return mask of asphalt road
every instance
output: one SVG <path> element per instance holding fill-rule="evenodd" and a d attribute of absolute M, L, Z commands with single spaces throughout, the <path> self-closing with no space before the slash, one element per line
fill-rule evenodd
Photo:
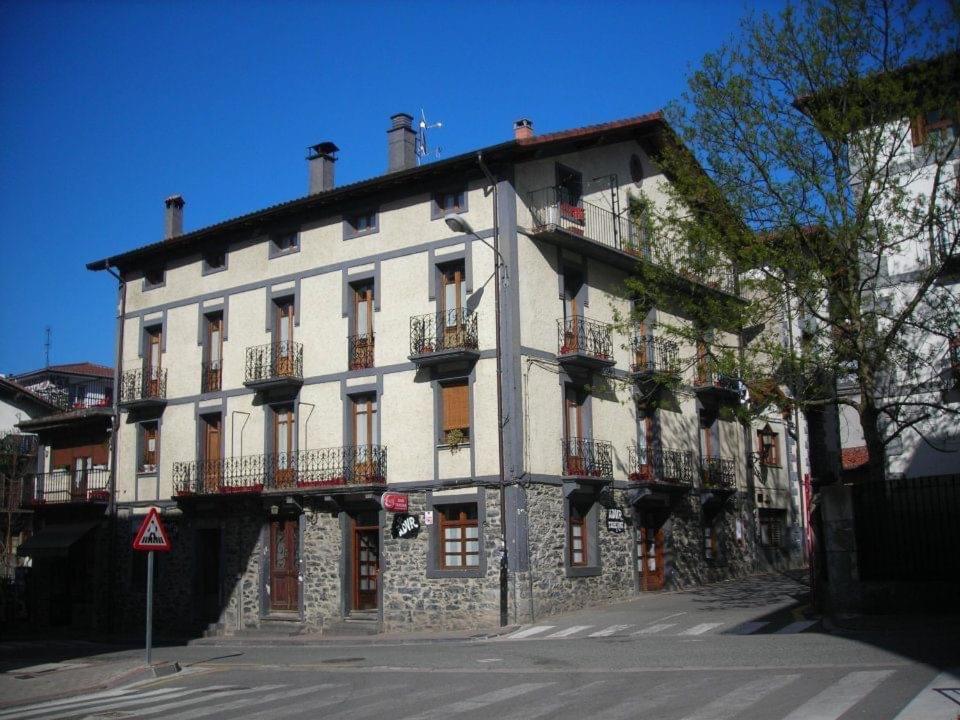
<path fill-rule="evenodd" d="M 185 671 L 169 678 L 121 689 L 1 710 L 0 719 L 73 718 L 228 718 L 240 720 L 291 718 L 422 720 L 445 717 L 517 719 L 564 718 L 698 720 L 753 718 L 760 720 L 836 720 L 840 718 L 955 720 L 960 716 L 960 633 L 944 627 L 898 628 L 852 634 L 828 632 L 804 605 L 804 589 L 789 580 L 767 578 L 728 583 L 690 592 L 655 595 L 603 609 L 540 619 L 505 637 L 481 641 L 316 645 L 292 645 L 225 641 L 216 646 L 159 647 L 156 658 L 181 660 Z M 122 652 L 100 658 L 129 658 L 136 653 Z"/>

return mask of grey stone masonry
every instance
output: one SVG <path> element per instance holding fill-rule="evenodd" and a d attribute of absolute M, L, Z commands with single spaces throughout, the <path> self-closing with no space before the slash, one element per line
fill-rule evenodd
<path fill-rule="evenodd" d="M 303 586 L 304 621 L 309 627 L 320 628 L 341 616 L 342 581 L 340 572 L 343 549 L 342 536 L 339 519 L 329 512 L 322 512 L 308 507 L 305 512 L 301 566 L 304 579 Z"/>

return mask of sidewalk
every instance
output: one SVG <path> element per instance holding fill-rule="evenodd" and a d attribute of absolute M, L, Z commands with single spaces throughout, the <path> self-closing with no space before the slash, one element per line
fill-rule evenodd
<path fill-rule="evenodd" d="M 891 614 L 879 615 L 857 614 L 836 614 L 834 615 L 824 615 L 823 621 L 828 630 L 841 634 L 862 634 L 873 633 L 914 635 L 935 633 L 940 634 L 960 634 L 960 614 Z"/>
<path fill-rule="evenodd" d="M 402 643 L 409 644 L 429 644 L 458 642 L 488 639 L 511 633 L 518 629 L 521 625 L 510 625 L 502 627 L 456 631 L 435 631 L 382 633 L 373 635 L 327 635 L 319 632 L 294 635 L 232 635 L 193 639 L 186 642 L 187 646 L 256 646 L 273 643 L 303 646 L 368 645 Z"/>

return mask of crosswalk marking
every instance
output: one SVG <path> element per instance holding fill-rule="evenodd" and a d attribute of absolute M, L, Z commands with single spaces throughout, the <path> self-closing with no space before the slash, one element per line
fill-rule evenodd
<path fill-rule="evenodd" d="M 245 715 L 243 720 L 278 720 L 289 717 L 315 716 L 318 709 L 341 704 L 348 701 L 352 704 L 356 704 L 359 700 L 404 689 L 407 685 L 387 685 L 361 690 L 350 690 L 338 692 L 335 696 L 319 699 L 315 698 L 302 702 L 280 707 L 274 707 L 249 715 Z"/>
<path fill-rule="evenodd" d="M 790 634 L 803 632 L 803 631 L 816 624 L 819 620 L 805 620 L 801 621 L 798 621 L 791 623 L 775 632 L 775 634 Z"/>
<path fill-rule="evenodd" d="M 535 720 L 540 717 L 557 715 L 559 711 L 570 709 L 570 697 L 574 697 L 582 703 L 586 698 L 588 691 L 600 686 L 606 685 L 608 681 L 598 680 L 552 694 L 550 698 L 545 701 L 533 703 L 527 702 L 510 714 L 498 713 L 497 720 Z"/>
<path fill-rule="evenodd" d="M 850 673 L 815 696 L 789 714 L 784 720 L 836 720 L 873 690 L 885 679 L 892 674 L 892 669 L 883 671 L 860 671 Z"/>
<path fill-rule="evenodd" d="M 468 699 L 443 706 L 424 713 L 404 718 L 401 720 L 429 720 L 433 718 L 450 716 L 479 710 L 489 705 L 507 700 L 554 685 L 554 682 L 546 683 L 525 683 L 504 688 Z"/>
<path fill-rule="evenodd" d="M 677 625 L 677 623 L 662 623 L 660 624 L 655 624 L 633 633 L 634 636 L 643 635 L 648 635 L 658 633 L 664 630 L 668 629 Z"/>
<path fill-rule="evenodd" d="M 960 694 L 956 691 L 960 686 L 960 667 L 940 673 L 903 708 L 894 720 L 928 720 L 932 718 L 950 718 L 952 712 L 956 713 L 958 704 L 960 704 Z"/>
<path fill-rule="evenodd" d="M 397 696 L 393 695 L 383 700 L 358 706 L 354 703 L 337 712 L 323 714 L 323 720 L 355 720 L 359 718 L 390 716 L 396 712 L 400 701 Z M 440 688 L 433 686 L 417 692 L 404 692 L 402 696 L 402 703 L 409 705 L 416 705 L 422 702 L 435 702 L 444 695 L 462 691 L 457 687 L 446 683 Z"/>
<path fill-rule="evenodd" d="M 547 638 L 565 638 L 578 632 L 592 628 L 592 625 L 575 625 L 545 636 Z"/>
<path fill-rule="evenodd" d="M 722 625 L 724 623 L 703 623 L 678 633 L 680 635 L 687 636 L 700 635 Z"/>
<path fill-rule="evenodd" d="M 58 701 L 56 706 L 49 707 L 45 706 L 26 711 L 21 711 L 13 716 L 24 720 L 28 718 L 37 717 L 49 718 L 53 717 L 47 713 L 63 712 L 69 708 L 73 713 L 75 709 L 82 709 L 88 707 L 94 707 L 105 702 L 100 699 L 87 699 L 83 696 L 68 700 Z M 159 700 L 174 696 L 178 693 L 193 692 L 197 691 L 188 691 L 181 688 L 165 688 L 136 694 L 149 700 Z M 134 696 L 132 693 L 115 698 L 109 698 L 106 702 L 118 702 L 125 701 Z"/>
<path fill-rule="evenodd" d="M 510 635 L 506 636 L 506 640 L 514 640 L 529 637 L 553 629 L 555 625 L 544 625 L 540 626 L 535 626 L 518 631 Z"/>
<path fill-rule="evenodd" d="M 195 695 L 192 697 L 158 705 L 151 705 L 144 710 L 137 710 L 137 716 L 141 717 L 215 699 L 232 695 L 240 695 L 283 687 L 282 685 L 270 685 L 251 689 L 241 690 L 224 690 L 219 692 L 209 693 L 207 688 L 198 688 L 187 690 L 180 688 L 176 689 L 178 698 L 182 698 L 187 695 Z M 169 700 L 172 696 L 168 694 L 161 697 L 146 697 L 149 693 L 142 693 L 128 699 L 103 703 L 96 703 L 92 706 L 80 709 L 72 708 L 61 714 L 48 716 L 44 715 L 44 720 L 59 720 L 63 718 L 70 718 L 82 713 L 110 711 L 155 702 L 159 700 Z"/>
<path fill-rule="evenodd" d="M 14 709 L 0 711 L 0 718 L 14 717 L 19 718 L 25 717 L 25 713 L 42 710 L 45 711 L 59 706 L 72 704 L 78 702 L 78 697 L 75 696 L 70 698 L 58 700 L 35 703 L 19 706 Z M 132 691 L 129 689 L 116 689 L 89 695 L 81 696 L 84 700 L 90 700 L 120 696 L 127 694 Z"/>
<path fill-rule="evenodd" d="M 731 630 L 728 634 L 743 635 L 747 635 L 752 634 L 769 625 L 769 622 L 759 621 L 754 621 L 750 622 L 745 622 Z"/>
<path fill-rule="evenodd" d="M 621 625 L 613 625 L 599 631 L 590 634 L 589 637 L 606 637 L 630 628 L 633 625 L 626 624 Z"/>
<path fill-rule="evenodd" d="M 188 706 L 235 696 L 239 696 L 285 687 L 281 685 L 269 685 L 252 688 L 218 688 L 217 692 L 209 692 L 210 688 L 201 688 L 205 692 L 197 697 L 161 704 L 137 711 L 138 718 L 161 714 Z M 112 706 L 108 709 L 112 709 L 117 706 Z"/>
<path fill-rule="evenodd" d="M 767 695 L 796 681 L 800 677 L 799 673 L 798 674 L 776 675 L 751 681 L 741 686 L 699 709 L 693 714 L 687 716 L 682 720 L 726 720 L 735 716 L 753 705 Z"/>
<path fill-rule="evenodd" d="M 280 692 L 265 695 L 253 698 L 245 698 L 241 700 L 223 704 L 218 703 L 211 707 L 190 710 L 173 715 L 165 716 L 165 720 L 193 720 L 215 714 L 287 699 L 318 692 L 326 688 L 332 687 L 330 684 L 296 689 L 286 688 Z"/>

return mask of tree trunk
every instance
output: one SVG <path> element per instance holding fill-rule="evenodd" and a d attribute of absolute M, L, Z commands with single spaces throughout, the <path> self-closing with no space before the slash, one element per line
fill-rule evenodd
<path fill-rule="evenodd" d="M 884 479 L 886 475 L 885 469 L 885 447 L 879 425 L 880 416 L 872 395 L 866 390 L 861 390 L 861 399 L 860 421 L 868 453 L 867 470 L 869 479 L 873 481 L 879 481 Z"/>

